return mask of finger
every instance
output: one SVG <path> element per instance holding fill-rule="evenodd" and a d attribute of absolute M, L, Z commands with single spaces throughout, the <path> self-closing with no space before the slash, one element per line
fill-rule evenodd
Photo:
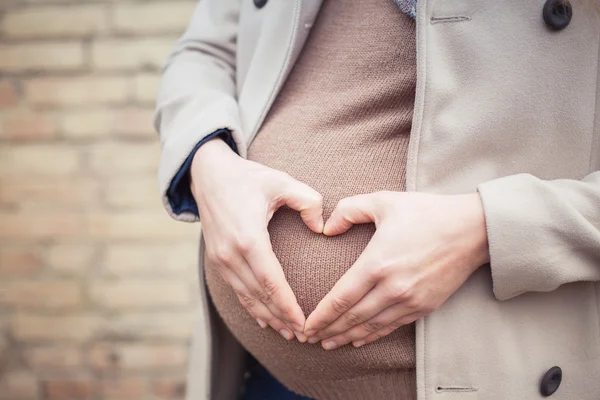
<path fill-rule="evenodd" d="M 323 233 L 328 236 L 332 236 L 341 234 L 349 230 L 353 225 L 366 223 L 375 222 L 375 212 L 376 204 L 374 200 L 375 197 L 373 193 L 354 196 L 343 199 L 339 202 L 324 226 Z"/>
<path fill-rule="evenodd" d="M 283 189 L 283 195 L 280 196 L 285 205 L 299 212 L 302 219 L 309 229 L 316 233 L 322 233 L 324 224 L 323 215 L 323 200 L 321 195 L 309 186 L 290 177 Z"/>
<path fill-rule="evenodd" d="M 416 312 L 411 314 L 404 316 L 397 320 L 393 322 L 389 325 L 369 335 L 365 338 L 357 341 L 354 341 L 353 344 L 356 347 L 360 347 L 366 344 L 368 344 L 380 339 L 392 333 L 401 326 L 406 325 L 412 323 L 425 315 L 421 313 Z"/>
<path fill-rule="evenodd" d="M 261 328 L 265 328 L 267 324 L 281 334 L 285 339 L 290 340 L 294 338 L 293 330 L 288 327 L 281 321 L 262 303 L 254 297 L 240 279 L 230 270 L 226 268 L 220 270 L 222 277 L 233 289 L 241 304 L 249 313 L 252 317 L 256 319 Z"/>
<path fill-rule="evenodd" d="M 277 311 L 276 315 L 285 322 L 290 324 L 297 331 L 302 333 L 304 329 L 305 317 L 290 286 L 287 281 L 282 268 L 277 258 L 272 249 L 271 243 L 268 239 L 268 233 L 265 232 L 264 236 L 268 240 L 261 240 L 244 254 L 244 256 L 252 271 L 260 287 L 268 298 L 270 303 L 274 305 Z"/>
<path fill-rule="evenodd" d="M 401 286 L 390 285 L 385 282 L 380 282 L 353 307 L 328 326 L 311 336 L 311 342 L 315 343 L 320 340 L 334 336 L 350 330 L 355 327 L 367 322 L 390 307 L 400 302 L 401 303 L 398 309 L 412 312 L 414 311 L 410 307 L 404 300 L 408 291 Z M 370 333 L 382 327 L 369 331 Z"/>
<path fill-rule="evenodd" d="M 304 333 L 309 337 L 313 335 L 330 324 L 353 307 L 359 301 L 376 285 L 377 281 L 372 275 L 365 272 L 366 266 L 368 262 L 370 251 L 367 251 L 371 245 L 370 243 L 355 263 L 340 279 L 331 290 L 319 303 L 315 309 L 306 320 L 305 329 Z"/>
<path fill-rule="evenodd" d="M 234 257 L 231 263 L 230 269 L 242 282 L 254 297 L 266 306 L 271 312 L 275 316 L 280 319 L 284 317 L 270 297 L 264 289 L 259 283 L 254 274 L 254 273 L 246 261 L 245 257 Z M 301 332 L 303 330 L 293 329 L 294 333 L 300 341 L 305 341 L 304 336 Z"/>
<path fill-rule="evenodd" d="M 324 349 L 333 349 L 355 341 L 361 340 L 372 334 L 392 325 L 406 315 L 410 315 L 416 310 L 409 308 L 406 304 L 401 303 L 390 306 L 375 316 L 362 323 L 355 326 L 348 330 L 331 337 L 326 336 L 322 340 Z"/>

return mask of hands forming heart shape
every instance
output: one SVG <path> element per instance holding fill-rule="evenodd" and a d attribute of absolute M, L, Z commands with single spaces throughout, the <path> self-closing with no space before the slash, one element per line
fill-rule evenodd
<path fill-rule="evenodd" d="M 196 152 L 191 173 L 191 189 L 197 203 L 202 224 L 207 256 L 218 268 L 221 275 L 233 288 L 241 303 L 263 328 L 270 326 L 287 339 L 313 343 L 321 341 L 324 349 L 331 350 L 350 343 L 358 347 L 388 335 L 398 328 L 433 312 L 455 293 L 476 269 L 490 260 L 482 201 L 478 194 L 448 195 L 383 191 L 349 197 L 340 201 L 325 224 L 322 215 L 322 197 L 318 192 L 284 173 L 238 157 L 222 140 L 211 140 Z M 342 234 L 356 224 L 375 223 L 376 232 L 361 255 L 306 319 L 271 247 L 267 226 L 275 211 L 284 205 L 298 211 L 305 224 L 315 233 L 333 236 Z"/>

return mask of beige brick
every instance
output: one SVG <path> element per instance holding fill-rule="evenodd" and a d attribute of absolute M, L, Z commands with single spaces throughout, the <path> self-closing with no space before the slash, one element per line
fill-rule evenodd
<path fill-rule="evenodd" d="M 192 15 L 195 3 L 194 1 L 171 1 L 167 2 L 141 3 L 120 3 L 114 8 L 113 21 L 115 29 L 123 33 L 142 34 L 171 32 L 180 33 L 184 30 Z"/>
<path fill-rule="evenodd" d="M 184 367 L 187 360 L 188 351 L 187 346 L 180 344 L 126 344 L 98 343 L 91 348 L 89 355 L 90 364 L 97 370 L 102 371 L 113 371 L 117 369 L 126 370 L 170 370 L 174 368 Z"/>
<path fill-rule="evenodd" d="M 94 396 L 94 382 L 90 379 L 83 379 L 81 380 L 52 380 L 43 382 L 44 400 L 91 400 Z"/>
<path fill-rule="evenodd" d="M 63 114 L 61 120 L 61 130 L 66 137 L 71 139 L 90 138 L 95 138 L 110 135 L 114 127 L 115 111 L 105 110 L 82 110 L 80 111 L 68 112 Z"/>
<path fill-rule="evenodd" d="M 108 334 L 129 338 L 158 339 L 189 339 L 195 318 L 195 314 L 191 312 L 174 312 L 164 313 L 151 312 L 147 313 L 130 313 L 120 316 L 114 320 L 107 326 Z"/>
<path fill-rule="evenodd" d="M 126 281 L 120 280 L 118 281 L 98 281 L 91 283 L 90 290 L 90 297 L 93 302 L 99 306 L 114 309 L 120 310 L 136 308 L 149 308 L 156 309 L 162 307 L 180 307 L 190 305 L 191 301 L 190 291 L 188 285 L 183 281 L 162 281 L 140 280 L 130 280 Z"/>
<path fill-rule="evenodd" d="M 108 247 L 103 262 L 104 268 L 112 274 L 116 276 L 126 277 L 129 276 L 170 276 L 179 275 L 192 276 L 196 274 L 197 263 L 198 259 L 198 244 L 192 241 L 188 243 L 146 244 L 129 244 L 125 245 L 117 244 Z"/>
<path fill-rule="evenodd" d="M 29 145 L 5 145 L 0 148 L 0 177 L 20 176 L 21 178 L 35 176 L 62 177 L 76 173 L 80 167 L 80 156 L 77 149 L 66 145 L 42 145 L 33 144 Z"/>
<path fill-rule="evenodd" d="M 129 239 L 136 240 L 171 239 L 190 239 L 198 236 L 198 226 L 191 224 L 182 224 L 171 220 L 166 214 L 129 212 L 116 212 L 111 214 L 91 214 L 87 216 L 87 225 L 88 233 L 92 238 L 104 240 L 125 240 Z"/>
<path fill-rule="evenodd" d="M 22 212 L 16 213 L 0 212 L 0 240 L 13 239 L 48 239 L 71 238 L 81 235 L 84 227 L 81 216 L 72 214 L 58 213 L 44 213 Z"/>
<path fill-rule="evenodd" d="M 131 79 L 124 77 L 115 77 L 82 76 L 78 77 L 53 77 L 37 78 L 31 79 L 25 82 L 25 94 L 29 101 L 37 105 L 73 105 L 77 106 L 93 104 L 118 104 L 125 103 L 129 98 L 132 87 Z"/>
<path fill-rule="evenodd" d="M 25 38 L 38 37 L 42 38 L 55 37 L 82 37 L 105 31 L 107 29 L 108 9 L 101 5 L 90 5 L 72 4 L 67 7 L 62 6 L 18 9 L 6 12 L 1 24 L 1 31 L 10 38 Z"/>
<path fill-rule="evenodd" d="M 79 305 L 82 301 L 82 291 L 79 283 L 71 281 L 5 281 L 0 283 L 0 306 L 11 307 L 21 309 L 34 308 L 57 309 L 73 308 Z"/>
<path fill-rule="evenodd" d="M 88 210 L 98 207 L 101 202 L 100 193 L 100 183 L 91 179 L 75 179 L 71 178 L 61 179 L 60 184 L 44 178 L 34 178 L 22 179 L 14 177 L 0 180 L 0 204 L 9 205 L 22 210 L 46 210 L 50 211 L 83 209 Z"/>
<path fill-rule="evenodd" d="M 54 271 L 58 272 L 62 274 L 82 276 L 90 268 L 94 266 L 93 260 L 97 250 L 91 245 L 63 244 L 58 244 L 51 247 L 46 254 L 46 258 L 49 268 Z"/>
<path fill-rule="evenodd" d="M 160 82 L 160 74 L 143 73 L 136 76 L 134 80 L 134 88 L 135 98 L 137 102 L 144 103 L 149 103 L 154 104 L 156 101 L 159 86 Z"/>
<path fill-rule="evenodd" d="M 32 70 L 61 71 L 78 69 L 84 67 L 84 54 L 82 44 L 79 43 L 46 42 L 42 43 L 0 44 L 0 71 L 9 72 L 20 72 Z"/>
<path fill-rule="evenodd" d="M 112 179 L 107 183 L 106 194 L 106 201 L 112 207 L 123 209 L 150 210 L 154 210 L 158 211 L 162 210 L 162 204 L 161 197 L 159 193 L 157 181 L 155 177 L 150 177 L 146 178 Z"/>
<path fill-rule="evenodd" d="M 147 384 L 144 378 L 136 377 L 122 377 L 118 379 L 104 380 L 100 381 L 100 394 L 104 399 L 119 400 L 147 400 L 146 389 Z"/>
<path fill-rule="evenodd" d="M 27 139 L 44 139 L 53 138 L 57 132 L 57 127 L 53 117 L 47 113 L 27 111 L 11 111 L 3 114 L 1 118 L 2 128 L 0 131 L 0 137 L 16 140 Z"/>
<path fill-rule="evenodd" d="M 107 39 L 99 40 L 92 44 L 92 64 L 95 69 L 115 70 L 134 69 L 140 69 L 140 68 L 157 70 L 161 69 L 165 62 L 167 57 L 175 43 L 176 37 L 171 38 L 135 39 Z"/>
<path fill-rule="evenodd" d="M 177 400 L 185 398 L 186 390 L 186 384 L 183 379 L 167 378 L 160 378 L 155 381 L 153 385 L 153 394 L 157 396 L 162 399 L 169 400 Z"/>
<path fill-rule="evenodd" d="M 93 169 L 97 174 L 104 176 L 114 176 L 123 177 L 129 175 L 153 175 L 157 172 L 159 157 L 159 147 L 158 143 L 118 143 L 114 142 L 95 146 L 92 150 L 90 157 L 90 162 Z"/>
<path fill-rule="evenodd" d="M 37 399 L 39 394 L 38 383 L 37 379 L 32 373 L 25 371 L 8 371 L 0 377 L 0 400 L 30 400 Z"/>
<path fill-rule="evenodd" d="M 110 135 L 130 137 L 146 137 L 153 140 L 157 137 L 152 124 L 153 109 L 135 108 L 126 108 L 115 110 L 89 110 L 66 113 L 62 117 L 61 122 L 62 130 L 65 136 L 71 138 L 84 138 L 110 136 Z"/>
<path fill-rule="evenodd" d="M 32 245 L 8 245 L 4 247 L 0 247 L 0 283 L 7 277 L 14 277 L 29 276 L 40 272 L 43 267 L 42 255 L 39 249 Z"/>
<path fill-rule="evenodd" d="M 19 95 L 17 91 L 16 86 L 12 82 L 4 81 L 0 81 L 0 108 L 10 107 L 16 105 L 19 101 Z M 136 95 L 137 97 L 138 85 L 137 80 L 135 84 L 136 86 Z"/>
<path fill-rule="evenodd" d="M 99 317 L 89 314 L 44 316 L 40 315 L 16 313 L 12 316 L 10 321 L 9 328 L 12 334 L 17 340 L 24 341 L 65 341 L 69 343 L 86 341 L 90 339 L 101 330 L 104 323 Z"/>
<path fill-rule="evenodd" d="M 73 347 L 60 347 L 52 345 L 50 346 L 37 346 L 25 349 L 24 354 L 27 365 L 35 371 L 39 373 L 50 372 L 68 372 L 82 366 L 81 350 Z"/>

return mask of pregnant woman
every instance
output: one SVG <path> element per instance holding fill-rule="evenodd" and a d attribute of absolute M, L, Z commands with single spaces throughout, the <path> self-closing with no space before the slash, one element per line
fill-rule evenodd
<path fill-rule="evenodd" d="M 483 5 L 473 1 L 393 0 L 200 0 L 187 30 L 168 61 L 159 94 L 156 122 L 163 144 L 160 174 L 165 206 L 175 219 L 202 222 L 199 322 L 195 332 L 188 383 L 188 399 L 251 400 L 316 399 L 320 400 L 543 399 L 600 399 L 600 135 L 598 71 L 600 16 L 592 2 L 559 0 L 533 1 L 510 0 Z"/>

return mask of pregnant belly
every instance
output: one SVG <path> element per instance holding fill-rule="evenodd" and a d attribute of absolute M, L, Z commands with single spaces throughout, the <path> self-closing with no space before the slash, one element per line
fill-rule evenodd
<path fill-rule="evenodd" d="M 272 329 L 261 329 L 254 319 L 243 309 L 233 291 L 210 262 L 206 262 L 205 269 L 209 290 L 217 309 L 227 325 L 239 342 L 279 379 L 293 389 L 297 382 L 315 382 L 323 380 L 323 372 L 327 371 L 327 379 L 342 380 L 414 368 L 414 324 L 404 326 L 390 335 L 372 344 L 358 348 L 348 345 L 333 351 L 326 352 L 319 344 L 312 345 L 295 341 L 288 342 Z M 304 225 L 297 212 L 284 208 L 275 213 L 269 227 L 272 244 L 289 283 L 297 298 L 299 304 L 307 317 L 312 312 L 320 301 L 359 256 L 374 233 L 373 224 L 354 226 L 348 233 L 335 237 L 327 237 L 313 233 Z"/>

